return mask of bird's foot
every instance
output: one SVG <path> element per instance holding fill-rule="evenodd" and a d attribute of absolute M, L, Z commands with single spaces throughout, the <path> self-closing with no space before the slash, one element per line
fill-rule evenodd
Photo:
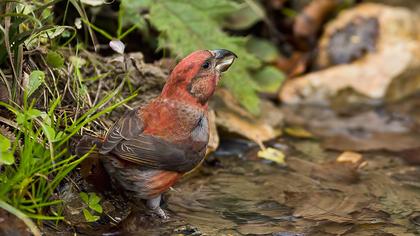
<path fill-rule="evenodd" d="M 168 220 L 169 218 L 168 214 L 161 208 L 159 207 L 155 209 L 152 209 L 153 213 L 157 214 L 158 216 L 164 220 Z"/>
<path fill-rule="evenodd" d="M 156 214 L 161 218 L 164 220 L 170 219 L 167 213 L 160 207 L 161 197 L 161 195 L 158 196 L 154 198 L 150 199 L 147 200 L 147 206 L 152 212 Z"/>

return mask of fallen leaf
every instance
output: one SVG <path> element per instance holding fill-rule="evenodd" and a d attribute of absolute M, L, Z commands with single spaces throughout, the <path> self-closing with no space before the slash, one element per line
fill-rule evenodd
<path fill-rule="evenodd" d="M 301 127 L 297 126 L 293 126 L 291 127 L 287 127 L 284 129 L 285 133 L 293 137 L 302 138 L 314 138 L 313 134 L 305 129 Z"/>
<path fill-rule="evenodd" d="M 211 107 L 216 111 L 216 123 L 218 127 L 230 133 L 238 134 L 257 143 L 260 143 L 274 138 L 281 134 L 280 128 L 283 121 L 283 115 L 279 109 L 272 102 L 264 100 L 261 101 L 261 115 L 257 118 L 239 105 L 239 104 L 230 92 L 225 89 L 218 89 L 211 102 Z"/>
<path fill-rule="evenodd" d="M 308 62 L 310 58 L 308 53 L 304 53 L 296 51 L 289 57 L 281 56 L 276 60 L 275 65 L 275 66 L 288 75 L 288 77 L 292 78 L 302 74 L 306 70 Z"/>
<path fill-rule="evenodd" d="M 337 157 L 336 161 L 339 162 L 349 162 L 354 164 L 359 163 L 361 162 L 363 158 L 362 154 L 355 152 L 347 151 L 342 153 Z"/>
<path fill-rule="evenodd" d="M 310 41 L 313 41 L 316 34 L 320 28 L 323 22 L 328 15 L 337 5 L 338 1 L 334 0 L 319 0 L 317 1 L 311 1 L 299 14 L 295 19 L 293 27 L 293 30 L 295 37 L 303 39 Z"/>
<path fill-rule="evenodd" d="M 270 147 L 259 151 L 258 151 L 257 155 L 260 159 L 261 158 L 275 162 L 279 164 L 284 165 L 285 163 L 285 157 L 284 153 L 279 150 Z"/>

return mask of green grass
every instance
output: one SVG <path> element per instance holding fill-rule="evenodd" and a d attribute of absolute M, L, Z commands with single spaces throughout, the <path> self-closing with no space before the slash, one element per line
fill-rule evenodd
<path fill-rule="evenodd" d="M 8 102 L 0 102 L 0 131 L 8 127 L 11 131 L 6 134 L 0 132 L 0 207 L 22 219 L 35 236 L 41 234 L 31 219 L 40 220 L 60 220 L 64 219 L 60 212 L 52 209 L 59 209 L 62 202 L 56 195 L 56 189 L 74 168 L 89 155 L 79 156 L 73 155 L 69 147 L 72 137 L 79 134 L 96 120 L 135 97 L 135 93 L 122 100 L 121 95 L 121 88 L 126 84 L 124 80 L 119 86 L 97 101 L 92 103 L 87 90 L 87 83 L 80 70 L 81 66 L 64 58 L 58 51 L 67 48 L 76 59 L 79 50 L 69 46 L 69 41 L 75 39 L 74 28 L 67 26 L 56 26 L 53 21 L 52 6 L 59 1 L 14 1 L 9 0 L 0 2 L 0 82 L 7 92 Z M 23 67 L 24 63 L 31 60 L 30 51 L 42 48 L 49 50 L 47 57 L 41 53 L 35 54 L 40 62 L 27 75 Z M 84 10 L 77 0 L 68 2 L 73 4 L 80 13 L 83 19 L 87 19 Z M 63 99 L 66 90 L 70 95 Z M 65 62 L 72 67 L 64 67 Z M 69 103 L 73 108 L 69 110 Z"/>

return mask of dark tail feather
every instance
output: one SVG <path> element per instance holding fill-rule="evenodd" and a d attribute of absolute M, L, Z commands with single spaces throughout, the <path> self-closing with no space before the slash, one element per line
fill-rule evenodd
<path fill-rule="evenodd" d="M 89 156 L 81 163 L 81 174 L 84 179 L 89 183 L 93 185 L 97 191 L 104 192 L 111 189 L 111 183 L 110 179 L 103 166 L 100 160 L 101 156 L 99 153 L 103 141 L 100 138 L 84 135 L 76 145 L 76 154 L 81 157 L 90 152 Z"/>
<path fill-rule="evenodd" d="M 98 156 L 99 155 L 99 151 L 98 151 L 101 147 L 102 146 L 102 142 L 99 138 L 86 135 L 84 135 L 77 144 L 76 147 L 76 154 L 80 157 L 91 151 L 90 155 L 94 156 Z"/>

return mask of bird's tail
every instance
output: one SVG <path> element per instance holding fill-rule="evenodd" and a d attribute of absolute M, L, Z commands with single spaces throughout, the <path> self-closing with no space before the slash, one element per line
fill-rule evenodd
<path fill-rule="evenodd" d="M 89 156 L 82 162 L 80 166 L 81 172 L 82 177 L 89 183 L 93 185 L 97 191 L 103 192 L 111 189 L 110 180 L 109 176 L 104 168 L 102 163 L 100 159 L 107 156 L 102 156 L 99 152 L 103 142 L 103 140 L 99 138 L 85 135 L 80 139 L 76 145 L 76 154 L 81 157 L 89 153 Z"/>
<path fill-rule="evenodd" d="M 91 136 L 85 135 L 78 141 L 78 142 L 76 145 L 76 154 L 80 157 L 81 157 L 90 152 L 90 156 L 98 156 L 99 158 L 99 149 L 101 148 L 102 144 L 102 140 L 99 138 Z"/>

